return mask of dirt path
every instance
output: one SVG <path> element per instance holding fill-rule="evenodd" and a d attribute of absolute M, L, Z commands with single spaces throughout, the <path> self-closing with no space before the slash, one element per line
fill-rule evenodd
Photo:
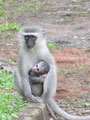
<path fill-rule="evenodd" d="M 58 69 L 58 84 L 56 97 L 55 97 L 61 107 L 70 113 L 76 113 L 80 115 L 83 114 L 90 114 L 90 107 L 84 107 L 83 103 L 90 103 L 90 1 L 88 0 L 56 0 L 52 1 L 50 0 L 46 0 L 42 1 L 38 0 L 12 1 L 8 0 L 2 5 L 0 5 L 0 9 L 2 10 L 6 10 L 8 12 L 4 14 L 0 14 L 0 26 L 5 25 L 8 23 L 16 23 L 19 25 L 38 25 L 42 26 L 45 30 L 47 35 L 47 41 L 52 42 L 50 43 L 55 43 L 56 48 L 53 54 L 56 60 Z M 14 30 L 9 30 L 7 31 L 3 31 L 0 36 L 0 57 L 2 57 L 8 60 L 8 59 L 12 59 L 16 62 L 18 55 L 18 45 L 17 32 Z M 56 49 L 57 47 L 59 50 L 58 52 Z M 71 48 L 69 49 L 66 48 Z"/>

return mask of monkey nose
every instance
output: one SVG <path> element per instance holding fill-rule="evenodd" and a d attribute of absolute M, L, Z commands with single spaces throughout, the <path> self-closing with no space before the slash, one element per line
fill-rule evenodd
<path fill-rule="evenodd" d="M 32 71 L 37 71 L 37 67 L 34 66 L 32 69 Z"/>

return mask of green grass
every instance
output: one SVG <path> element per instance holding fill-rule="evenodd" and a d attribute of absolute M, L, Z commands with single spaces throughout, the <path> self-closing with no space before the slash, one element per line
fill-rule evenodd
<path fill-rule="evenodd" d="M 75 71 L 73 69 L 69 69 L 67 70 L 69 73 L 73 73 Z"/>
<path fill-rule="evenodd" d="M 27 3 L 23 2 L 24 5 L 19 7 L 21 8 L 17 9 L 20 11 L 24 9 L 29 9 L 30 13 L 31 11 L 32 16 L 36 16 L 38 11 L 44 7 L 44 3 L 39 0 L 35 1 L 37 2 L 25 2 Z"/>
<path fill-rule="evenodd" d="M 80 4 L 81 0 L 76 0 L 76 3 Z"/>
<path fill-rule="evenodd" d="M 59 68 L 57 71 L 58 75 L 61 75 L 62 73 L 62 72 Z"/>
<path fill-rule="evenodd" d="M 71 20 L 70 16 L 69 18 L 68 16 L 66 19 L 67 22 L 70 22 Z"/>
<path fill-rule="evenodd" d="M 16 0 L 9 0 L 10 2 L 11 3 L 12 3 Z"/>
<path fill-rule="evenodd" d="M 86 102 L 82 104 L 86 107 L 90 107 L 90 103 L 86 103 Z"/>
<path fill-rule="evenodd" d="M 7 90 L 5 89 L 9 90 L 12 89 L 13 85 L 13 74 L 11 74 L 8 72 L 7 72 L 3 69 L 0 73 L 0 88 Z"/>
<path fill-rule="evenodd" d="M 17 93 L 13 91 L 13 74 L 12 74 L 8 72 L 3 69 L 4 70 L 0 71 L 0 120 L 12 120 L 12 118 L 18 118 L 17 114 L 14 112 L 20 111 L 18 110 L 24 106 L 24 100 L 23 102 L 22 97 L 20 97 Z"/>
<path fill-rule="evenodd" d="M 7 13 L 8 12 L 4 10 L 0 10 L 0 15 Z"/>
<path fill-rule="evenodd" d="M 3 5 L 4 3 L 4 1 L 2 0 L 0 0 L 0 5 Z"/>
<path fill-rule="evenodd" d="M 22 26 L 17 25 L 16 23 L 9 23 L 6 25 L 1 25 L 0 28 L 0 32 L 8 30 L 16 30 L 16 31 L 20 30 Z"/>
<path fill-rule="evenodd" d="M 77 63 L 77 68 L 79 71 L 83 69 L 84 65 L 85 64 L 79 63 Z"/>
<path fill-rule="evenodd" d="M 15 62 L 11 59 L 7 60 L 10 62 L 8 63 L 15 64 Z"/>
<path fill-rule="evenodd" d="M 20 96 L 16 96 L 18 95 L 14 93 L 0 93 L 0 120 L 11 120 L 12 117 L 14 117 L 13 113 L 16 112 L 21 108 L 22 108 L 23 105 L 24 107 L 24 103 L 21 97 Z M 15 115 L 17 116 L 16 113 Z"/>
<path fill-rule="evenodd" d="M 47 43 L 47 45 L 50 49 L 55 48 L 55 47 L 54 43 Z"/>

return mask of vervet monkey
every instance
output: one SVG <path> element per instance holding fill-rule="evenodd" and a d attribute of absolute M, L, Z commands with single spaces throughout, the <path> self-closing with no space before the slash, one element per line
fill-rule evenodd
<path fill-rule="evenodd" d="M 44 61 L 40 61 L 38 62 L 30 69 L 28 73 L 29 77 L 29 80 L 30 82 L 32 95 L 37 96 L 41 96 L 43 92 L 43 84 L 46 76 L 50 69 L 49 65 Z"/>
<path fill-rule="evenodd" d="M 19 61 L 18 68 L 15 72 L 14 75 L 14 82 L 16 90 L 23 96 L 25 97 L 27 101 L 38 102 L 43 102 L 50 107 L 53 111 L 54 112 L 66 119 L 69 120 L 90 120 L 90 116 L 83 117 L 81 116 L 74 116 L 69 114 L 61 109 L 55 102 L 53 98 L 54 94 L 55 96 L 57 82 L 56 73 L 56 68 L 53 56 L 51 54 L 48 49 L 46 44 L 46 40 L 44 32 L 42 28 L 34 26 L 30 27 L 31 26 L 26 26 L 21 29 L 19 33 L 19 43 L 20 47 L 19 54 Z M 40 60 L 43 60 L 47 62 L 50 67 L 50 69 L 44 81 L 43 90 L 43 94 L 39 97 L 32 95 L 31 88 L 29 81 L 28 74 L 29 70 Z"/>

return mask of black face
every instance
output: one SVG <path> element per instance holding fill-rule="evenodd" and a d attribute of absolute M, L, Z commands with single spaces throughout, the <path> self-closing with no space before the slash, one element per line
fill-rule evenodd
<path fill-rule="evenodd" d="M 35 42 L 37 38 L 36 36 L 32 35 L 25 35 L 24 37 L 26 45 L 27 45 L 27 47 L 31 49 L 32 48 L 35 46 Z"/>

